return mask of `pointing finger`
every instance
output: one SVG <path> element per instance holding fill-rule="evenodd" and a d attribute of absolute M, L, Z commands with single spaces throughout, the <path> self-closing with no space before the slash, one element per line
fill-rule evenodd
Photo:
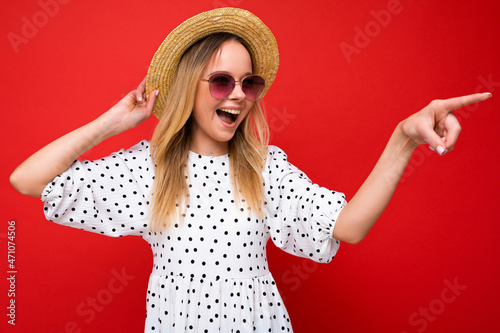
<path fill-rule="evenodd" d="M 444 100 L 439 101 L 439 105 L 438 106 L 441 110 L 446 112 L 453 111 L 468 105 L 484 101 L 490 98 L 493 95 L 490 93 L 478 93 L 459 97 L 451 98 Z"/>

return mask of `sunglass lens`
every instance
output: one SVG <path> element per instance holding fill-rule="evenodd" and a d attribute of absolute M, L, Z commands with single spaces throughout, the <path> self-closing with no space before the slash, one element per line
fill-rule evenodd
<path fill-rule="evenodd" d="M 213 97 L 218 99 L 222 99 L 226 97 L 231 93 L 234 88 L 235 84 L 235 79 L 230 76 L 226 74 L 215 74 L 210 77 L 209 81 L 210 91 Z"/>
<path fill-rule="evenodd" d="M 251 76 L 249 76 L 244 79 L 242 83 L 242 89 L 245 94 L 247 99 L 252 100 L 257 100 L 261 95 L 264 89 L 265 85 L 265 81 L 262 77 L 255 75 Z"/>

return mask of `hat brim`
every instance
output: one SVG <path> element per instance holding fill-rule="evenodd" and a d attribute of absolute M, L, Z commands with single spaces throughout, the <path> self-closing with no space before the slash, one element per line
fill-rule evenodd
<path fill-rule="evenodd" d="M 146 95 L 158 88 L 159 92 L 153 110 L 156 117 L 160 118 L 165 106 L 168 95 L 169 88 L 175 76 L 180 59 L 190 46 L 200 40 L 214 33 L 227 32 L 241 37 L 245 42 L 253 62 L 253 73 L 261 76 L 265 79 L 266 84 L 261 98 L 265 95 L 274 81 L 279 65 L 279 55 L 276 40 L 269 28 L 257 17 L 249 11 L 237 8 L 220 8 L 201 13 L 185 21 L 172 31 L 162 43 L 156 52 L 149 67 L 146 80 Z"/>

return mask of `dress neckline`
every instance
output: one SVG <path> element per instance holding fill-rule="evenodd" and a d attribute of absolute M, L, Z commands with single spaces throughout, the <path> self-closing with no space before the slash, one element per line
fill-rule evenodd
<path fill-rule="evenodd" d="M 207 160 L 205 159 L 226 159 L 229 157 L 229 153 L 228 153 L 221 155 L 216 156 L 214 155 L 204 155 L 194 152 L 191 150 L 189 150 L 189 157 L 201 159 Z"/>

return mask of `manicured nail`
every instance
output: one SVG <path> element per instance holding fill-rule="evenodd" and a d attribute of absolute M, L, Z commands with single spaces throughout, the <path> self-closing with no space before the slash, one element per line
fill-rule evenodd
<path fill-rule="evenodd" d="M 445 150 L 442 146 L 438 145 L 436 149 L 439 155 L 443 155 L 445 151 Z"/>
<path fill-rule="evenodd" d="M 433 147 L 429 145 L 428 148 L 433 151 L 435 152 L 436 151 Z"/>
<path fill-rule="evenodd" d="M 143 100 L 142 96 L 139 96 L 138 99 L 139 102 L 142 102 Z"/>
<path fill-rule="evenodd" d="M 158 96 L 159 92 L 159 90 L 156 90 L 155 95 L 156 96 Z"/>
<path fill-rule="evenodd" d="M 486 94 L 490 96 L 488 97 L 492 97 L 492 94 L 489 92 L 485 92 L 482 94 Z"/>

